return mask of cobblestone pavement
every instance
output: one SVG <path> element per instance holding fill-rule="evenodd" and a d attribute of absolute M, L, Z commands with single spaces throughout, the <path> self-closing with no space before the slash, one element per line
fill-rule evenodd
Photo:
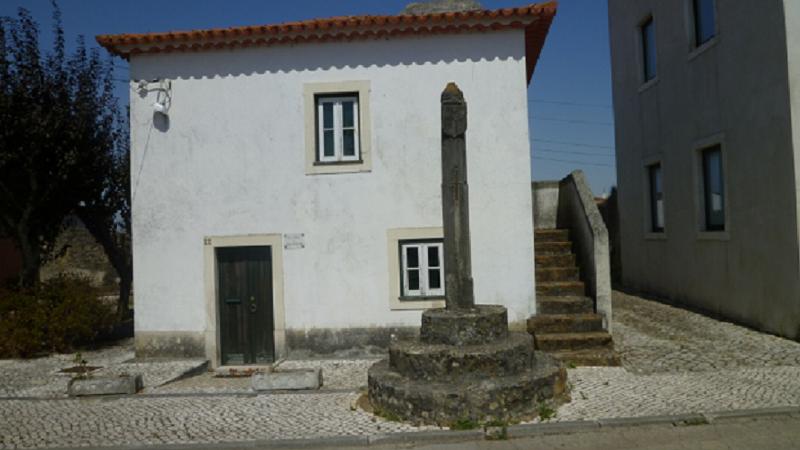
<path fill-rule="evenodd" d="M 74 354 L 58 354 L 47 357 L 25 360 L 0 360 L 0 398 L 66 398 L 67 386 L 73 374 L 59 372 L 63 369 L 75 366 Z M 141 373 L 145 387 L 156 387 L 174 380 L 195 369 L 205 362 L 200 360 L 168 360 L 134 361 L 133 340 L 129 339 L 115 345 L 96 350 L 82 352 L 81 356 L 89 366 L 102 367 L 93 373 L 100 376 Z"/>
<path fill-rule="evenodd" d="M 628 371 L 639 374 L 696 372 L 749 367 L 759 367 L 800 366 L 800 343 L 766 334 L 653 301 L 615 291 L 613 295 L 613 337 L 624 366 Z"/>
<path fill-rule="evenodd" d="M 310 368 L 321 367 L 323 375 L 323 385 L 320 392 L 330 391 L 355 390 L 366 387 L 366 370 L 379 359 L 328 360 L 321 359 L 311 360 L 287 360 L 280 363 L 275 370 Z M 192 393 L 215 394 L 235 394 L 252 393 L 250 378 L 217 378 L 211 373 L 204 374 L 184 379 L 147 390 L 151 394 L 187 394 Z"/>
<path fill-rule="evenodd" d="M 376 418 L 352 407 L 366 381 L 366 370 L 375 360 L 285 360 L 280 368 L 323 367 L 324 389 L 309 393 L 252 395 L 248 379 L 216 379 L 206 374 L 147 389 L 144 395 L 103 399 L 0 400 L 0 448 L 213 442 L 326 437 L 337 435 L 366 435 L 412 431 L 421 429 Z M 555 421 L 673 414 L 800 405 L 800 344 L 632 296 L 614 292 L 614 336 L 624 367 L 569 369 L 569 381 L 572 386 L 572 402 L 559 407 Z M 51 387 L 21 380 L 26 373 L 51 373 L 72 360 L 67 355 L 57 362 L 48 362 L 51 358 L 26 362 L 0 361 L 1 392 L 42 394 Z M 88 355 L 91 363 L 95 361 L 125 361 L 132 355 L 119 349 L 109 354 Z"/>
<path fill-rule="evenodd" d="M 69 400 L 5 400 L 0 403 L 0 448 L 61 447 L 185 443 L 203 443 L 267 439 L 313 438 L 342 435 L 364 435 L 419 430 L 407 425 L 384 421 L 360 410 L 350 410 L 359 393 L 304 393 L 249 396 L 217 396 L 213 395 L 182 397 L 137 396 L 113 399 Z"/>

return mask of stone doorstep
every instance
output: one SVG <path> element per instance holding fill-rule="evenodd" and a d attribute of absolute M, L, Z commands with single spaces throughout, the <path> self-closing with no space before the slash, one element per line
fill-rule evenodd
<path fill-rule="evenodd" d="M 586 291 L 584 283 L 580 281 L 552 281 L 548 282 L 536 282 L 536 291 L 537 295 L 552 296 L 578 296 L 585 295 L 585 291 Z"/>
<path fill-rule="evenodd" d="M 142 376 L 139 374 L 131 376 L 118 376 L 92 377 L 80 379 L 76 378 L 72 379 L 68 385 L 68 395 L 71 397 L 113 395 L 126 395 L 135 394 L 142 389 L 143 385 Z"/>
<path fill-rule="evenodd" d="M 220 366 L 214 369 L 214 377 L 223 378 L 229 378 L 250 377 L 257 373 L 270 373 L 274 371 L 279 362 L 263 365 L 238 365 Z"/>
<path fill-rule="evenodd" d="M 566 254 L 546 255 L 537 253 L 534 258 L 535 260 L 535 267 L 538 268 L 561 267 L 575 267 L 576 263 L 576 258 L 574 254 Z"/>
<path fill-rule="evenodd" d="M 534 231 L 534 236 L 535 242 L 559 242 L 570 241 L 569 233 L 569 229 L 538 229 Z"/>
<path fill-rule="evenodd" d="M 253 390 L 258 392 L 265 391 L 294 390 L 315 390 L 320 388 L 323 383 L 322 368 L 315 368 L 313 369 L 279 370 L 266 373 L 254 373 L 251 377 L 251 386 Z"/>

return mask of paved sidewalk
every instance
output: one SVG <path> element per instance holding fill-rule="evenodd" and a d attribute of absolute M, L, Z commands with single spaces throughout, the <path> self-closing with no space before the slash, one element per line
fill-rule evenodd
<path fill-rule="evenodd" d="M 326 383 L 323 390 L 305 393 L 254 395 L 249 388 L 249 380 L 215 379 L 206 374 L 150 388 L 137 396 L 75 400 L 62 398 L 66 377 L 53 374 L 72 362 L 69 354 L 30 361 L 0 361 L 0 392 L 34 394 L 41 399 L 0 399 L 0 449 L 21 448 L 212 443 L 230 441 L 253 442 L 267 440 L 323 438 L 342 436 L 372 436 L 426 430 L 383 420 L 352 407 L 366 381 L 366 369 L 374 360 L 309 360 L 284 362 L 286 368 L 322 366 Z M 622 356 L 623 368 L 578 368 L 568 370 L 573 401 L 561 407 L 553 421 L 588 420 L 618 417 L 633 417 L 800 405 L 800 344 L 764 334 L 643 299 L 614 292 L 615 339 Z M 90 363 L 107 360 L 111 365 L 124 363 L 133 354 L 125 347 L 90 356 Z M 45 382 L 56 377 L 62 386 L 50 386 Z"/>

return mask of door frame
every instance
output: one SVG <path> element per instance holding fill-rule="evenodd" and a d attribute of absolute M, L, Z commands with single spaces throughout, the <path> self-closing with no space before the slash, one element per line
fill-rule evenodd
<path fill-rule="evenodd" d="M 205 352 L 212 369 L 221 366 L 220 327 L 219 325 L 216 247 L 236 247 L 267 246 L 271 247 L 273 296 L 274 338 L 274 344 L 275 362 L 287 356 L 285 320 L 284 288 L 283 281 L 283 243 L 282 234 L 259 234 L 257 235 L 222 236 L 207 236 L 203 238 L 204 268 L 204 284 L 206 311 Z"/>

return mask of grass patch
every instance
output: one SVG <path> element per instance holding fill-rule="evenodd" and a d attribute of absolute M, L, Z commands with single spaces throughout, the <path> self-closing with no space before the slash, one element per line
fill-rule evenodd
<path fill-rule="evenodd" d="M 452 430 L 460 431 L 469 430 L 473 430 L 479 428 L 481 425 L 477 422 L 470 419 L 460 419 L 453 423 L 448 427 Z"/>
<path fill-rule="evenodd" d="M 545 402 L 541 402 L 537 409 L 539 417 L 542 422 L 548 421 L 556 417 L 556 412 L 550 405 Z"/>

